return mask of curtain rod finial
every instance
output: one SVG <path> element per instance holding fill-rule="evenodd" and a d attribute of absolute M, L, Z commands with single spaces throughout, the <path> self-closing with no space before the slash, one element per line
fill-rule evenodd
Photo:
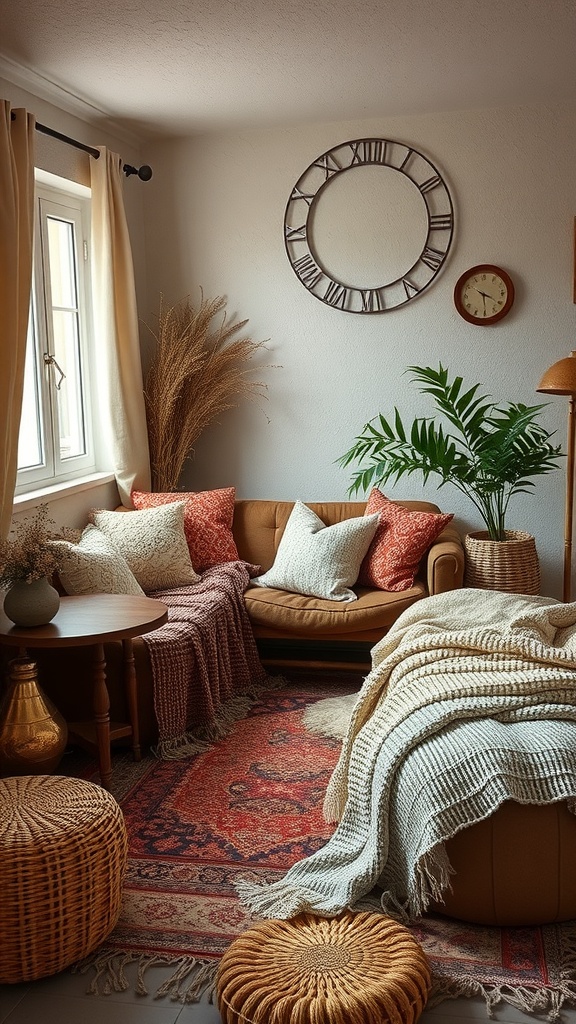
<path fill-rule="evenodd" d="M 149 181 L 152 177 L 153 173 L 151 167 L 148 165 L 142 165 L 140 169 L 128 164 L 124 164 L 123 169 L 127 177 L 128 176 L 136 173 L 142 181 Z"/>

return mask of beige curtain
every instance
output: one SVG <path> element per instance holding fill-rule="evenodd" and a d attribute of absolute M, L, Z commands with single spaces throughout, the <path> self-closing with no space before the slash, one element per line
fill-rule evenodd
<path fill-rule="evenodd" d="M 0 430 L 0 537 L 6 537 L 11 523 L 17 470 L 18 438 L 22 403 L 27 332 L 31 289 L 34 209 L 34 117 L 23 109 L 15 109 L 12 121 L 10 103 L 2 99 L 0 134 Z"/>
<path fill-rule="evenodd" d="M 96 362 L 102 413 L 102 429 L 108 429 L 108 448 L 112 457 L 121 502 L 131 508 L 130 494 L 133 489 L 150 490 L 150 468 L 140 353 L 132 255 L 123 200 L 123 178 L 121 157 L 99 146 L 100 158 L 91 158 L 92 214 L 92 281 L 94 308 Z"/>

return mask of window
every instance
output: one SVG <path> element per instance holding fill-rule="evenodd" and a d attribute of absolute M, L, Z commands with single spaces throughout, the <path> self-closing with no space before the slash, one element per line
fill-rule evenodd
<path fill-rule="evenodd" d="M 72 479 L 95 470 L 92 416 L 93 403 L 90 388 L 95 373 L 91 372 L 92 336 L 89 263 L 90 189 L 37 171 L 33 282 L 27 342 L 23 404 L 19 436 L 17 493 Z"/>

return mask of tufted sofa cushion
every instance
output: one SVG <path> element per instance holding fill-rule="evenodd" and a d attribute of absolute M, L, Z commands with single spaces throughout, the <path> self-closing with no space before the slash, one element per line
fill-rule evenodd
<path fill-rule="evenodd" d="M 297 594 L 270 587 L 249 586 L 245 594 L 246 606 L 257 638 L 312 639 L 323 637 L 330 640 L 374 643 L 381 639 L 401 612 L 420 599 L 432 593 L 462 586 L 464 560 L 461 540 L 455 528 L 447 526 L 433 546 L 433 550 L 440 558 L 424 557 L 412 587 L 399 593 L 358 586 L 354 588 L 358 599 L 347 604 Z M 294 502 L 253 499 L 236 501 L 233 530 L 240 557 L 266 571 L 272 566 Z M 306 503 L 327 526 L 352 518 L 364 516 L 366 501 L 343 501 L 337 502 Z M 407 509 L 432 513 L 441 512 L 435 504 L 421 501 L 406 501 L 398 504 Z"/>

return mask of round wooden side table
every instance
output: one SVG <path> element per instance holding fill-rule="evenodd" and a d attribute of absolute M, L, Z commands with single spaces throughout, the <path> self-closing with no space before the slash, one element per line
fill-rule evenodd
<path fill-rule="evenodd" d="M 111 740 L 130 735 L 135 759 L 140 759 L 137 682 L 132 647 L 132 638 L 157 629 L 168 620 L 168 609 L 162 602 L 143 596 L 97 594 L 62 597 L 59 610 L 51 623 L 36 627 L 17 627 L 0 610 L 0 644 L 9 645 L 19 648 L 20 656 L 27 657 L 27 648 L 49 648 L 87 646 L 92 647 L 92 692 L 93 722 L 69 722 L 69 737 L 96 754 L 102 786 L 109 790 L 111 778 Z M 106 680 L 105 641 L 122 640 L 124 655 L 124 677 L 130 722 L 111 724 L 109 714 L 110 703 Z"/>

